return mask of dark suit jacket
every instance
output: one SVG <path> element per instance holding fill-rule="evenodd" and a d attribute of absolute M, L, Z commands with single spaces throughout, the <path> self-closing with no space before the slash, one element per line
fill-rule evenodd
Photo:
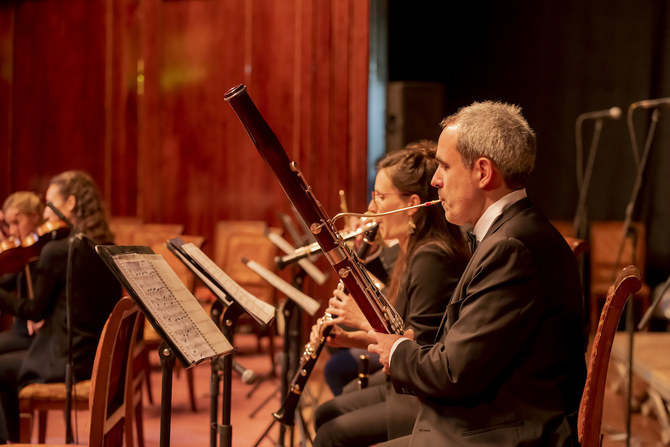
<path fill-rule="evenodd" d="M 423 406 L 414 427 L 410 446 L 472 445 L 483 446 L 533 445 L 544 446 L 572 445 L 576 437 L 576 416 L 585 378 L 580 280 L 573 255 L 561 235 L 524 199 L 511 206 L 496 220 L 473 255 L 446 310 L 435 344 L 423 346 L 408 341 L 399 344 L 391 360 L 391 377 L 395 387 L 419 395 Z"/>
<path fill-rule="evenodd" d="M 360 445 L 362 436 L 369 443 L 371 439 L 380 440 L 389 437 L 407 436 L 411 431 L 420 408 L 420 404 L 417 397 L 395 393 L 390 385 L 384 380 L 376 386 L 377 390 L 367 389 L 343 394 L 334 398 L 320 406 L 315 415 L 315 422 L 317 430 L 315 445 L 329 445 L 335 436 L 340 443 Z M 445 308 L 462 272 L 465 260 L 457 256 L 451 256 L 434 244 L 427 244 L 417 249 L 409 260 L 404 279 L 394 305 L 406 326 L 414 330 L 416 339 L 423 344 L 432 342 L 438 329 Z M 386 406 L 381 405 L 385 400 Z M 384 375 L 382 371 L 377 372 Z"/>

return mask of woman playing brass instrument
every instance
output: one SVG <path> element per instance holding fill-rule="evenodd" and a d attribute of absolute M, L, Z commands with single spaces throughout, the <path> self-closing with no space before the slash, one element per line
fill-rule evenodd
<path fill-rule="evenodd" d="M 409 330 L 414 331 L 414 338 L 420 342 L 429 343 L 433 341 L 447 303 L 467 262 L 469 252 L 459 228 L 445 222 L 441 207 L 423 207 L 377 218 L 382 239 L 399 239 L 400 254 L 394 265 L 388 294 Z M 369 445 L 411 433 L 419 406 L 415 397 L 397 395 L 388 383 L 344 394 L 320 406 L 315 413 L 316 436 L 314 446 L 340 446 Z M 437 192 L 429 183 L 436 169 L 435 143 L 421 142 L 391 153 L 379 162 L 375 186 L 368 209 L 373 213 L 380 213 L 419 204 L 437 198 Z M 371 328 L 350 297 L 336 290 L 326 312 L 335 317 L 330 324 L 334 324 L 332 346 L 367 347 L 367 331 Z M 337 324 L 355 327 L 359 331 L 345 332 Z"/>

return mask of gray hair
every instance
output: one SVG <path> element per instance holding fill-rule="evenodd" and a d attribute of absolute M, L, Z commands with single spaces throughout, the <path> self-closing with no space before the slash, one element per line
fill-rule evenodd
<path fill-rule="evenodd" d="M 441 124 L 442 128 L 452 125 L 457 124 L 457 148 L 461 155 L 466 167 L 471 167 L 476 159 L 480 157 L 485 157 L 491 160 L 500 171 L 507 186 L 513 189 L 523 188 L 534 166 L 536 154 L 536 139 L 535 134 L 521 113 L 521 108 L 517 106 L 499 102 L 485 101 L 487 102 L 476 102 L 469 106 L 462 108 L 455 114 L 444 119 Z"/>

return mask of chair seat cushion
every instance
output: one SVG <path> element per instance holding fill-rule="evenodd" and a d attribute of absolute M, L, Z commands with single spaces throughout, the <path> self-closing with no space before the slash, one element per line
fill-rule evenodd
<path fill-rule="evenodd" d="M 66 397 L 66 388 L 64 383 L 53 383 L 43 384 L 39 383 L 37 384 L 31 384 L 26 386 L 19 391 L 19 401 L 29 400 L 33 402 L 56 403 L 61 403 L 65 401 Z M 77 383 L 74 388 L 73 395 L 77 403 L 88 404 L 91 383 L 89 379 Z"/>

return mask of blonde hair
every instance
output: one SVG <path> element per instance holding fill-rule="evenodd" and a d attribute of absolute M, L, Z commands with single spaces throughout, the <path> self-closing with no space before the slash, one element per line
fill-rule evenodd
<path fill-rule="evenodd" d="M 3 205 L 3 211 L 6 213 L 11 207 L 16 208 L 18 213 L 26 215 L 38 215 L 41 221 L 44 209 L 44 204 L 35 193 L 28 191 L 19 191 L 8 196 Z"/>

